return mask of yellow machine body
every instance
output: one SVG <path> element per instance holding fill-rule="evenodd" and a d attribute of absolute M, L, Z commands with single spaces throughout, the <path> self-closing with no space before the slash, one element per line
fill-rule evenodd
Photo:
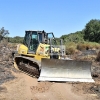
<path fill-rule="evenodd" d="M 36 53 L 32 53 L 28 52 L 28 47 L 22 44 L 20 44 L 17 46 L 18 54 L 20 54 L 24 56 L 31 57 L 32 57 L 37 60 L 40 61 L 41 61 L 42 58 L 45 58 L 50 59 L 50 56 L 48 50 L 49 52 L 49 46 L 51 45 L 45 44 L 40 43 L 36 51 Z M 52 50 L 59 53 L 60 48 L 52 48 Z M 60 60 L 60 55 L 59 58 Z"/>

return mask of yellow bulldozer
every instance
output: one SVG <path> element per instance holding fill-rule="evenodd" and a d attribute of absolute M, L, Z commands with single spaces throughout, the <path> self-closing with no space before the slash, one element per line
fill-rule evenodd
<path fill-rule="evenodd" d="M 25 35 L 24 39 L 23 44 L 19 44 L 17 47 L 17 56 L 15 53 L 14 60 L 14 66 L 15 68 L 35 77 L 38 78 L 38 81 L 57 81 L 68 82 L 66 81 L 75 82 L 94 82 L 91 75 L 91 62 L 87 61 L 78 61 L 70 59 L 64 59 L 63 57 L 65 53 L 65 51 L 62 40 L 60 41 L 60 45 L 57 45 L 57 42 L 55 38 L 53 33 L 47 33 L 43 30 L 44 31 L 39 31 L 27 30 L 26 32 L 25 30 Z"/>

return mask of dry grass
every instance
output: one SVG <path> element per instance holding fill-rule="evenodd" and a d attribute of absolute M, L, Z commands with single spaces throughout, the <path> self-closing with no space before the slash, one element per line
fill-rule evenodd
<path fill-rule="evenodd" d="M 81 51 L 84 50 L 89 49 L 89 47 L 85 44 L 80 43 L 77 45 L 77 49 Z"/>
<path fill-rule="evenodd" d="M 0 40 L 0 47 L 6 47 L 8 43 L 9 42 L 5 39 L 4 38 L 1 42 Z"/>
<path fill-rule="evenodd" d="M 70 42 L 66 44 L 66 54 L 74 54 L 76 51 L 76 44 L 74 42 Z"/>
<path fill-rule="evenodd" d="M 77 53 L 77 51 L 90 50 L 88 49 L 93 50 L 99 50 L 100 48 L 100 44 L 99 43 L 91 42 L 84 42 L 80 43 L 82 42 L 75 44 L 77 43 L 72 42 L 68 42 L 67 44 L 66 42 L 66 54 L 71 55 Z"/>
<path fill-rule="evenodd" d="M 6 45 L 10 48 L 16 49 L 17 48 L 17 44 L 19 43 L 9 43 Z"/>
<path fill-rule="evenodd" d="M 17 44 L 13 43 L 9 43 L 7 40 L 3 39 L 0 43 L 0 53 L 2 57 L 1 56 L 0 61 L 11 61 L 12 59 L 12 51 L 16 50 L 17 46 Z"/>
<path fill-rule="evenodd" d="M 100 62 L 100 50 L 97 55 L 96 61 Z"/>
<path fill-rule="evenodd" d="M 77 45 L 77 49 L 81 51 L 83 50 L 94 49 L 100 49 L 100 44 L 99 43 L 91 42 L 85 42 L 83 43 L 78 43 Z"/>
<path fill-rule="evenodd" d="M 66 49 L 66 54 L 74 54 L 75 52 L 75 48 L 74 47 L 70 47 Z"/>
<path fill-rule="evenodd" d="M 84 61 L 82 60 L 89 61 L 95 61 L 96 57 L 96 55 L 85 55 L 87 56 L 77 57 L 76 58 L 77 60 L 81 60 Z"/>

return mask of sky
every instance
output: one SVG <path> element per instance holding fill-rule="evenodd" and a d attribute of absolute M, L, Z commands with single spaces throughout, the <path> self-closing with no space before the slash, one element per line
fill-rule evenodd
<path fill-rule="evenodd" d="M 73 33 L 77 31 L 80 31 L 85 28 L 86 23 L 87 23 L 92 19 L 100 19 L 100 0 L 0 0 L 0 28 L 3 27 L 7 30 L 9 30 L 9 36 L 13 37 L 15 36 L 19 36 L 24 37 L 25 33 L 25 30 L 41 30 L 39 31 L 45 30 L 47 33 L 52 32 L 54 33 L 55 37 L 59 37 L 66 34 Z"/>

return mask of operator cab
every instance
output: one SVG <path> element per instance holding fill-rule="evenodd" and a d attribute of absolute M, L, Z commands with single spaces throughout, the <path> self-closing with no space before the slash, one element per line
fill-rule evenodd
<path fill-rule="evenodd" d="M 40 43 L 50 44 L 50 42 L 48 40 L 52 38 L 53 40 L 54 38 L 54 37 L 53 33 L 47 33 L 43 30 L 44 31 L 34 31 L 28 30 L 30 31 L 25 31 L 24 44 L 25 45 L 28 47 L 29 51 L 37 52 L 36 51 L 39 44 Z"/>

